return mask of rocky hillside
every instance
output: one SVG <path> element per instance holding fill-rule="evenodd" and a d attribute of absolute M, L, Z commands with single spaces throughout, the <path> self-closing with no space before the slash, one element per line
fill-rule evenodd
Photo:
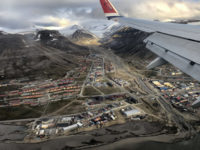
<path fill-rule="evenodd" d="M 38 77 L 36 76 L 45 77 L 59 77 L 65 75 L 66 71 L 67 71 L 74 67 L 78 66 L 77 62 L 78 62 L 77 56 L 79 55 L 81 56 L 88 55 L 88 48 L 80 46 L 73 43 L 68 39 L 64 37 L 57 31 L 51 31 L 45 30 L 43 31 L 39 31 L 36 36 L 32 34 L 23 35 L 15 34 L 0 34 L 0 75 L 1 79 L 6 79 L 26 77 Z"/>
<path fill-rule="evenodd" d="M 79 29 L 75 31 L 71 36 L 71 40 L 76 43 L 80 45 L 99 45 L 99 41 L 98 43 L 99 40 L 95 35 L 90 32 L 83 29 Z"/>
<path fill-rule="evenodd" d="M 131 63 L 139 62 L 145 63 L 144 59 L 145 60 L 150 60 L 154 58 L 155 56 L 155 55 L 145 48 L 145 44 L 143 42 L 144 39 L 149 36 L 149 33 L 147 33 L 128 27 L 124 27 L 122 28 L 109 36 L 108 36 L 101 41 L 103 47 L 110 48 L 118 55 L 122 57 L 128 62 L 133 62 Z M 138 60 L 136 61 L 134 62 L 134 60 Z"/>
<path fill-rule="evenodd" d="M 71 41 L 72 40 L 62 35 L 57 31 L 51 30 L 52 31 L 46 30 L 42 30 L 44 31 L 39 31 L 36 36 L 36 41 L 40 42 L 43 45 L 51 47 L 64 51 L 68 53 L 71 53 L 79 55 L 87 55 L 88 53 L 88 48 L 84 46 L 81 46 L 77 44 L 76 43 Z"/>

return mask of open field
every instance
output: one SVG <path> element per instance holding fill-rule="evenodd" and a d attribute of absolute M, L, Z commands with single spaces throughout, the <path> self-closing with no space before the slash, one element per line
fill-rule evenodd
<path fill-rule="evenodd" d="M 71 99 L 66 99 L 68 100 L 64 100 L 56 102 L 52 102 L 47 106 L 45 114 L 46 115 L 53 113 L 58 110 L 64 106 L 68 104 L 73 100 Z"/>
<path fill-rule="evenodd" d="M 97 95 L 101 95 L 101 93 L 100 93 L 92 87 L 91 86 L 89 87 L 85 87 L 83 94 L 85 96 L 90 96 Z"/>
<path fill-rule="evenodd" d="M 44 106 L 38 106 L 34 107 L 26 106 L 22 105 L 24 106 L 8 107 L 4 108 L 0 108 L 0 120 L 12 120 L 19 119 L 34 118 L 39 117 L 43 114 Z"/>
<path fill-rule="evenodd" d="M 107 94 L 111 94 L 120 92 L 122 91 L 118 88 L 114 87 L 102 87 L 98 88 L 100 91 L 106 95 Z"/>
<path fill-rule="evenodd" d="M 73 101 L 73 102 L 69 104 L 66 108 L 59 112 L 59 115 L 66 115 L 75 114 L 83 112 L 87 111 L 86 110 L 84 106 L 83 106 L 81 102 L 77 101 Z"/>

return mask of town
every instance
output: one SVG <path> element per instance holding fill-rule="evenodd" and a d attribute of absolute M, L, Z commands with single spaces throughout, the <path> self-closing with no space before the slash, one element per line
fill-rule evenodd
<path fill-rule="evenodd" d="M 97 129 L 111 126 L 117 124 L 122 124 L 131 121 L 138 121 L 143 120 L 147 121 L 158 120 L 157 111 L 153 111 L 148 107 L 156 107 L 159 103 L 159 99 L 151 95 L 156 93 L 160 94 L 165 99 L 166 103 L 171 103 L 174 108 L 182 112 L 193 112 L 197 110 L 200 99 L 200 94 L 199 83 L 194 81 L 178 80 L 172 80 L 172 78 L 157 79 L 155 78 L 142 78 L 136 75 L 131 79 L 129 73 L 122 75 L 117 68 L 116 64 L 112 62 L 112 59 L 108 59 L 100 53 L 93 53 L 85 57 L 80 57 L 80 66 L 66 73 L 65 77 L 57 79 L 39 80 L 32 81 L 27 78 L 5 81 L 0 84 L 1 88 L 6 89 L 0 93 L 0 107 L 3 108 L 11 107 L 16 108 L 20 106 L 29 106 L 34 109 L 36 108 L 43 112 L 34 119 L 30 119 L 30 122 L 26 124 L 28 133 L 23 142 L 32 143 L 39 142 L 63 136 L 77 134 L 86 131 L 91 131 Z M 177 78 L 181 73 L 173 73 L 173 77 Z M 8 90 L 9 88 L 15 90 Z"/>

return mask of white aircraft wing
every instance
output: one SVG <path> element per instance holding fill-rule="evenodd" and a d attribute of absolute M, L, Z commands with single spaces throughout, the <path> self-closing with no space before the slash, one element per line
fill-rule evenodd
<path fill-rule="evenodd" d="M 118 18 L 119 22 L 126 25 L 134 28 L 140 30 L 147 32 L 158 32 L 171 35 L 174 36 L 182 37 L 183 38 L 198 41 L 200 41 L 200 26 L 191 25 L 183 24 L 167 23 L 156 21 L 151 21 L 135 19 L 123 17 Z"/>
<path fill-rule="evenodd" d="M 145 32 L 153 33 L 143 41 L 146 43 L 146 47 L 158 56 L 158 57 L 147 66 L 148 70 L 168 62 L 175 66 L 187 74 L 191 76 L 200 82 L 200 26 L 181 24 L 170 23 L 166 23 L 155 21 L 151 21 L 143 20 L 128 18 L 121 16 L 119 14 L 112 4 L 111 4 L 109 0 L 100 0 L 103 9 L 105 14 L 108 19 L 114 19 L 118 21 L 122 24 Z"/>

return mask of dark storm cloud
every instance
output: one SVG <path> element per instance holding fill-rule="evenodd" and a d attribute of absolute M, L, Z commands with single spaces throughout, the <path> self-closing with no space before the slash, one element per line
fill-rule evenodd
<path fill-rule="evenodd" d="M 72 24 L 77 21 L 79 22 L 94 19 L 104 18 L 104 15 L 102 11 L 98 0 L 7 0 L 1 2 L 0 9 L 0 27 L 10 29 L 18 29 L 31 28 L 35 25 L 46 26 L 51 25 L 61 26 L 63 27 Z M 200 2 L 191 0 L 111 0 L 117 8 L 120 8 L 121 12 L 125 15 L 131 17 L 143 18 L 152 19 L 159 19 L 163 20 L 165 19 L 188 18 L 195 18 L 196 16 L 200 16 Z"/>

